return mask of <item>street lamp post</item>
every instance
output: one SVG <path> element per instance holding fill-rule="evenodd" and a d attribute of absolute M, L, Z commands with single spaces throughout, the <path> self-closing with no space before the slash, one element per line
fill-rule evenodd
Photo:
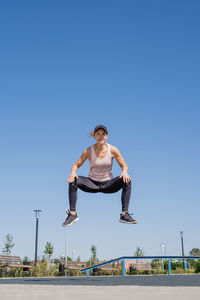
<path fill-rule="evenodd" d="M 73 255 L 76 251 L 76 249 L 72 249 L 72 262 L 73 260 Z"/>
<path fill-rule="evenodd" d="M 38 233 L 39 219 L 39 213 L 42 211 L 40 210 L 34 210 L 36 218 L 36 231 L 35 246 L 35 265 L 37 262 L 37 255 L 38 241 Z"/>
<path fill-rule="evenodd" d="M 160 247 L 161 245 L 161 256 L 166 256 L 166 245 L 163 243 L 161 243 Z M 164 263 L 162 258 L 162 268 L 164 272 Z"/>
<path fill-rule="evenodd" d="M 183 237 L 183 231 L 180 231 L 181 241 L 182 255 L 183 257 L 184 255 L 184 250 Z M 184 260 L 183 258 L 183 269 L 185 267 Z"/>
<path fill-rule="evenodd" d="M 68 230 L 66 226 L 65 228 L 65 265 L 64 263 L 65 267 L 65 276 L 67 276 L 67 263 L 68 265 L 67 258 L 67 243 L 68 239 L 66 238 L 68 238 L 67 231 Z"/>

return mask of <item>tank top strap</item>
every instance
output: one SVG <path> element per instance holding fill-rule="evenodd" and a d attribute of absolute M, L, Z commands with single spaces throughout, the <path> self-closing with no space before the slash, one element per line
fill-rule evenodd
<path fill-rule="evenodd" d="M 111 145 L 110 144 L 106 144 L 108 145 L 108 155 L 111 156 Z"/>
<path fill-rule="evenodd" d="M 94 148 L 94 145 L 92 145 L 91 148 L 91 156 L 92 158 L 97 156 L 96 155 Z"/>

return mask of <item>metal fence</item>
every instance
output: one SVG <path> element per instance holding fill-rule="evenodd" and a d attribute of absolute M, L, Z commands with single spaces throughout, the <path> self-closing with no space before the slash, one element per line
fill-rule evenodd
<path fill-rule="evenodd" d="M 86 272 L 87 276 L 89 276 L 89 274 L 90 270 L 97 269 L 102 266 L 113 263 L 118 261 L 122 261 L 122 266 L 123 276 L 126 276 L 125 261 L 128 260 L 135 260 L 144 259 L 148 260 L 159 259 L 168 260 L 168 275 L 171 275 L 171 261 L 174 260 L 179 260 L 196 259 L 200 259 L 200 256 L 140 256 L 142 257 L 134 256 L 123 256 L 125 257 L 121 257 L 107 261 L 103 263 L 98 264 L 82 269 L 81 272 Z M 187 266 L 185 263 L 184 267 L 187 268 Z"/>

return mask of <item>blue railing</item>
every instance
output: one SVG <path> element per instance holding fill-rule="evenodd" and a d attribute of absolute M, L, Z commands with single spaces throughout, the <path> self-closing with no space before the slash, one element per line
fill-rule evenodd
<path fill-rule="evenodd" d="M 159 259 L 168 259 L 168 274 L 171 275 L 171 261 L 173 260 L 182 259 L 180 260 L 195 259 L 200 259 L 200 256 L 139 256 L 141 257 L 135 256 L 123 256 L 125 257 L 121 257 L 107 261 L 103 263 L 98 264 L 82 269 L 81 272 L 86 272 L 87 276 L 89 276 L 89 274 L 90 270 L 99 268 L 100 267 L 109 264 L 119 261 L 122 261 L 122 266 L 123 276 L 126 276 L 125 261 L 128 260 L 135 260 L 144 259 L 148 260 Z M 186 264 L 185 267 L 186 269 Z"/>

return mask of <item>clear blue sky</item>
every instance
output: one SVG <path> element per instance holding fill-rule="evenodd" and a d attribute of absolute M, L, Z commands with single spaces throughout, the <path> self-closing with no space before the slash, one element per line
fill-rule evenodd
<path fill-rule="evenodd" d="M 68 237 L 68 256 L 72 254 L 72 249 L 76 249 L 75 257 L 80 256 L 82 260 L 89 259 L 91 243 L 96 245 L 98 259 L 107 259 L 125 255 L 133 255 L 137 246 L 141 247 L 147 255 L 159 255 L 161 251 L 160 244 L 165 242 L 168 255 L 181 255 L 180 230 L 184 231 L 184 242 L 186 255 L 194 246 L 200 248 L 199 232 L 200 222 L 199 216 L 200 204 L 199 178 L 200 122 L 199 118 L 200 100 L 200 41 L 199 37 L 200 23 L 200 1 L 179 0 L 97 1 L 44 1 L 5 1 L 0 3 L 0 78 L 1 86 L 0 133 L 1 137 L 0 158 L 1 205 L 0 220 L 0 245 L 1 251 L 7 233 L 13 234 L 15 245 L 12 254 L 34 258 L 35 233 L 35 222 L 34 209 L 42 209 L 39 227 L 39 237 L 38 254 L 42 257 L 46 241 L 52 242 L 54 246 L 54 258 L 64 254 L 65 230 L 61 225 L 65 218 L 65 210 L 68 206 L 66 179 L 72 166 L 84 150 L 95 142 L 88 134 L 99 123 L 105 124 L 110 132 L 108 142 L 119 149 L 129 168 L 129 173 L 133 180 L 133 188 L 130 209 L 139 225 L 128 225 L 119 223 L 121 191 L 113 195 L 97 194 L 89 194 L 79 191 L 78 210 L 80 221 L 69 228 Z M 79 175 L 88 176 L 89 164 L 85 163 L 78 171 Z M 120 175 L 121 171 L 115 160 L 113 170 L 114 176 Z"/>

